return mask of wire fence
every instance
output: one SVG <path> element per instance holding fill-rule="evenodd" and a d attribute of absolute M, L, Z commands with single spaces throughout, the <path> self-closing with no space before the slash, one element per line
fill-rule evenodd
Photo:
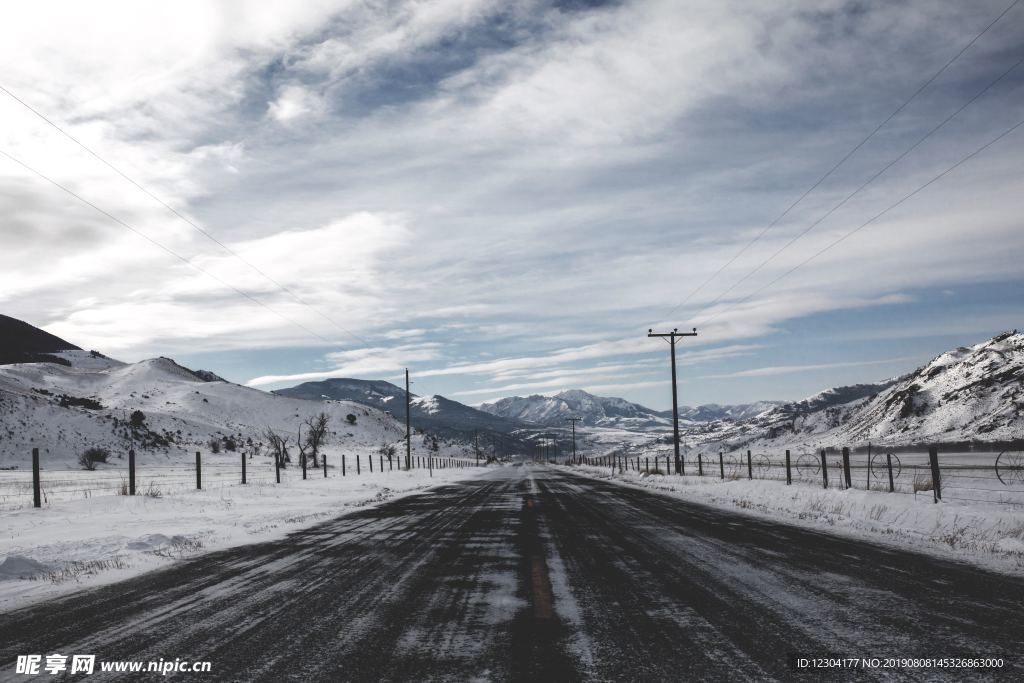
<path fill-rule="evenodd" d="M 273 485 L 297 481 L 344 477 L 382 476 L 410 470 L 437 470 L 472 467 L 481 464 L 479 460 L 454 457 L 412 455 L 407 461 L 404 455 L 359 454 L 322 454 L 315 463 L 308 458 L 304 468 L 301 460 L 279 461 L 274 456 L 249 456 L 242 454 L 230 461 L 223 455 L 203 456 L 197 451 L 194 463 L 164 464 L 137 464 L 132 451 L 127 462 L 98 463 L 94 470 L 61 467 L 49 468 L 40 461 L 38 449 L 33 449 L 32 466 L 26 469 L 0 470 L 0 509 L 20 508 L 30 503 L 37 507 L 56 502 L 113 495 L 161 497 L 192 490 L 203 490 L 248 485 Z"/>
<path fill-rule="evenodd" d="M 769 480 L 789 484 L 815 485 L 827 489 L 855 489 L 928 496 L 933 502 L 952 501 L 1024 506 L 1024 451 L 1009 450 L 998 453 L 960 452 L 939 453 L 936 446 L 921 452 L 903 452 L 860 450 L 786 451 L 782 454 L 746 451 L 682 454 L 677 468 L 673 454 L 663 452 L 646 455 L 609 454 L 604 456 L 580 458 L 583 463 L 610 468 L 614 471 L 656 474 L 681 474 L 725 480 Z"/>

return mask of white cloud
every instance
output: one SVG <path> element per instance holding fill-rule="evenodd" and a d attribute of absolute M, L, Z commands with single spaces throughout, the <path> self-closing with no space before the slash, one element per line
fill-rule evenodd
<path fill-rule="evenodd" d="M 278 122 L 287 125 L 295 124 L 300 120 L 315 119 L 321 117 L 325 114 L 326 107 L 322 97 L 308 88 L 292 84 L 282 88 L 277 98 L 268 105 L 267 115 Z"/>

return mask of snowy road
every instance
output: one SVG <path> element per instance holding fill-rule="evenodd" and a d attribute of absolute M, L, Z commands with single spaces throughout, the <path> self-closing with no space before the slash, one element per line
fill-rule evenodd
<path fill-rule="evenodd" d="M 1007 667 L 991 678 L 1018 679 L 1024 674 L 1024 581 L 918 555 L 745 517 L 547 468 L 505 468 L 466 482 L 366 509 L 272 542 L 214 553 L 128 581 L 0 616 L 0 679 L 13 679 L 16 654 L 96 654 L 99 661 L 209 660 L 213 672 L 192 675 L 191 680 L 603 680 L 654 681 L 792 678 L 786 655 L 850 657 L 1005 657 Z M 906 670 L 873 672 L 868 678 L 985 680 L 977 671 Z M 121 674 L 125 680 L 157 680 L 161 675 Z"/>

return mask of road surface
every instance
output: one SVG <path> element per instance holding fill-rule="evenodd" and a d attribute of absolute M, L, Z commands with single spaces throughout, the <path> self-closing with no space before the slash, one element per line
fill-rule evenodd
<path fill-rule="evenodd" d="M 1024 582 L 929 557 L 760 520 L 572 474 L 564 468 L 506 467 L 464 482 L 360 511 L 274 541 L 208 554 L 138 578 L 0 616 L 0 679 L 13 678 L 16 654 L 95 653 L 98 661 L 206 660 L 212 672 L 172 675 L 177 680 L 471 681 L 645 681 L 793 679 L 787 656 L 897 657 L 1004 656 L 1007 668 L 995 675 L 931 669 L 828 675 L 840 679 L 1020 679 L 1024 630 Z M 157 680 L 159 675 L 121 674 L 123 680 Z"/>

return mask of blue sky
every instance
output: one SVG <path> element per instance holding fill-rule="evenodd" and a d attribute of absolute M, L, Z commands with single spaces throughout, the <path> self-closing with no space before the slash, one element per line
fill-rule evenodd
<path fill-rule="evenodd" d="M 504 396 L 582 388 L 663 408 L 670 404 L 666 344 L 645 338 L 647 327 L 699 327 L 700 336 L 680 343 L 680 373 L 685 404 L 798 398 L 830 386 L 879 379 L 905 372 L 948 348 L 977 342 L 1024 322 L 1022 127 L 789 276 L 791 269 L 1024 118 L 1024 52 L 1024 7 L 1015 6 L 903 110 L 724 271 L 714 275 L 1011 2 L 571 2 L 444 0 L 428 3 L 319 1 L 306 3 L 184 2 L 169 8 L 41 2 L 19 8 L 0 30 L 0 55 L 13 66 L 0 83 L 240 255 L 236 259 L 0 91 L 0 149 L 54 179 L 217 278 L 212 279 L 0 156 L 1 311 L 128 361 L 162 354 L 265 389 L 331 376 L 396 379 L 410 366 L 418 391 L 476 403 Z M 1005 72 L 983 95 L 832 213 L 844 198 Z M 751 275 L 747 274 L 809 226 L 813 229 Z"/>

